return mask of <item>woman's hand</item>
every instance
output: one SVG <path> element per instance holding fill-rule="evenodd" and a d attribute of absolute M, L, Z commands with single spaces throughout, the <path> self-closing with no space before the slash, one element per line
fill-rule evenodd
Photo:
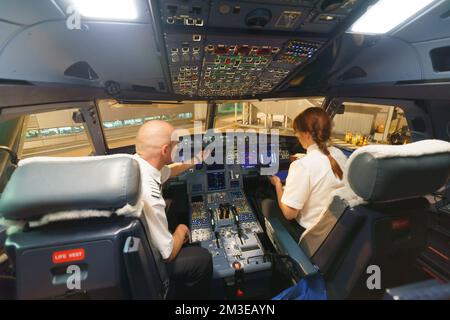
<path fill-rule="evenodd" d="M 278 185 L 282 185 L 281 180 L 278 176 L 269 176 L 269 180 L 274 187 L 277 187 Z"/>

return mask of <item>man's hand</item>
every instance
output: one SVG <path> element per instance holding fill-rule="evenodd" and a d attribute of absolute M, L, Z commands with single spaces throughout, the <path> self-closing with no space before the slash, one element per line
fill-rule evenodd
<path fill-rule="evenodd" d="M 172 235 L 173 239 L 173 246 L 172 251 L 170 255 L 166 260 L 166 262 L 169 262 L 173 260 L 177 256 L 183 245 L 184 244 L 188 241 L 189 241 L 189 232 L 190 234 L 189 228 L 185 225 L 183 224 L 179 224 L 175 230 Z"/>
<path fill-rule="evenodd" d="M 268 177 L 269 179 L 269 180 L 274 187 L 281 186 L 282 186 L 281 179 L 277 176 L 272 176 Z"/>
<path fill-rule="evenodd" d="M 202 152 L 202 156 L 204 162 L 207 158 L 209 158 L 212 152 L 213 151 L 209 148 L 204 149 Z"/>
<path fill-rule="evenodd" d="M 188 227 L 186 225 L 182 224 L 178 225 L 175 231 L 177 233 L 179 232 L 180 235 L 183 235 L 183 244 L 188 242 L 189 240 L 190 231 Z"/>
<path fill-rule="evenodd" d="M 194 163 L 196 164 L 200 164 L 208 158 L 211 154 L 211 149 L 207 148 L 197 153 L 194 157 Z"/>
<path fill-rule="evenodd" d="M 203 161 L 210 156 L 211 151 L 204 149 L 206 150 L 204 150 L 200 152 L 191 159 L 184 163 L 173 163 L 167 166 L 171 169 L 171 173 L 170 176 L 171 178 L 175 177 L 189 169 L 193 168 L 196 164 L 200 164 Z"/>

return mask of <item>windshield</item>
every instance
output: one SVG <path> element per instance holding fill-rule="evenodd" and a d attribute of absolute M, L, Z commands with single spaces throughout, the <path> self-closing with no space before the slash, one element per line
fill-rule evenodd
<path fill-rule="evenodd" d="M 162 120 L 170 122 L 177 129 L 183 129 L 190 134 L 204 132 L 206 127 L 206 120 L 208 105 L 204 102 L 182 103 L 164 102 L 156 104 L 121 104 L 114 100 L 99 100 L 98 104 L 106 140 L 109 148 L 116 148 L 135 144 L 136 134 L 140 126 L 147 121 L 154 120 Z M 214 130 L 219 131 L 224 131 L 228 129 L 278 129 L 281 135 L 293 135 L 292 121 L 301 111 L 314 106 L 320 106 L 323 100 L 322 96 L 314 98 L 291 100 L 269 101 L 262 102 L 256 101 L 246 101 L 218 103 L 216 115 L 214 121 Z"/>
<path fill-rule="evenodd" d="M 304 110 L 310 107 L 320 107 L 323 101 L 323 97 L 317 97 L 313 98 L 291 100 L 269 101 L 253 101 L 233 103 L 225 103 L 218 106 L 215 122 L 215 128 L 224 130 L 227 129 L 247 128 L 260 129 L 278 129 L 281 135 L 295 135 L 292 127 L 292 123 L 296 116 Z"/>
<path fill-rule="evenodd" d="M 194 121 L 201 125 L 200 130 L 204 130 L 206 117 L 207 105 L 205 104 L 188 103 L 184 104 L 171 103 L 149 104 L 121 104 L 114 100 L 102 100 L 98 102 L 105 137 L 109 148 L 116 148 L 135 144 L 135 138 L 140 126 L 148 121 L 155 120 L 163 120 L 171 123 L 175 128 L 188 130 L 190 133 L 194 133 Z"/>
<path fill-rule="evenodd" d="M 177 129 L 183 129 L 180 135 L 205 133 L 208 104 L 204 102 L 181 103 L 171 102 L 164 102 L 156 104 L 121 104 L 114 100 L 100 100 L 98 104 L 101 116 L 104 133 L 109 148 L 115 148 L 134 145 L 137 132 L 140 126 L 149 120 L 162 120 L 170 122 Z M 389 106 L 345 102 L 345 113 L 336 115 L 333 120 L 332 143 L 340 145 L 345 145 L 354 148 L 362 145 L 378 143 L 387 144 L 395 144 L 411 142 L 407 123 L 402 109 Z M 304 110 L 311 107 L 321 107 L 324 97 L 309 97 L 311 98 L 271 101 L 229 101 L 217 104 L 217 108 L 214 120 L 214 131 L 220 132 L 237 129 L 252 130 L 278 130 L 280 135 L 289 136 L 294 136 L 292 125 L 296 116 Z"/>

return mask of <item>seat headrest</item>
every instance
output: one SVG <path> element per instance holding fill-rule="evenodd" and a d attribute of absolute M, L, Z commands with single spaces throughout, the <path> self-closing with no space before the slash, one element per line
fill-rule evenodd
<path fill-rule="evenodd" d="M 67 158 L 41 157 L 27 159 L 20 162 L 7 185 L 0 199 L 0 215 L 7 219 L 28 221 L 35 220 L 46 214 L 58 212 L 77 210 L 109 210 L 113 212 L 128 205 L 134 205 L 138 202 L 140 194 L 140 171 L 138 162 L 129 155 L 116 155 L 112 156 L 82 157 Z"/>
<path fill-rule="evenodd" d="M 450 142 L 438 140 L 423 140 L 415 143 L 397 146 L 389 145 L 373 145 L 362 147 L 353 153 L 347 162 L 345 173 L 345 178 L 354 192 L 366 201 L 371 202 L 384 202 L 417 197 L 429 194 L 437 190 L 447 182 L 450 176 Z"/>

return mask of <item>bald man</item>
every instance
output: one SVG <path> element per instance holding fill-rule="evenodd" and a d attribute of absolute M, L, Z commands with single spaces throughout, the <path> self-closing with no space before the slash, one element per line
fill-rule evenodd
<path fill-rule="evenodd" d="M 212 276 L 212 258 L 208 250 L 195 246 L 186 245 L 189 239 L 189 227 L 183 224 L 177 225 L 173 234 L 169 231 L 167 218 L 165 210 L 166 204 L 161 192 L 163 183 L 171 177 L 176 176 L 194 166 L 194 159 L 186 163 L 172 163 L 172 153 L 178 143 L 178 139 L 174 134 L 174 127 L 165 121 L 148 121 L 139 129 L 136 140 L 136 152 L 135 159 L 139 162 L 143 176 L 144 212 L 150 233 L 151 241 L 159 251 L 167 265 L 171 281 L 168 298 L 183 298 L 188 299 L 207 298 Z M 200 162 L 203 155 L 198 155 L 196 160 Z"/>

